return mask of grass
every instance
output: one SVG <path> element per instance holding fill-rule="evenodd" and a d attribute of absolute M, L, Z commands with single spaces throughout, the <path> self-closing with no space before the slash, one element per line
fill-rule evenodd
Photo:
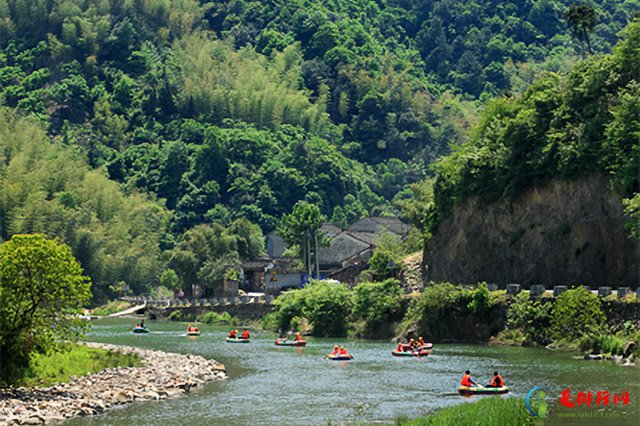
<path fill-rule="evenodd" d="M 96 373 L 107 368 L 126 366 L 138 366 L 141 360 L 136 355 L 128 355 L 117 352 L 112 352 L 101 349 L 89 348 L 81 345 L 65 344 L 61 351 L 48 354 L 37 354 L 33 356 L 30 368 L 24 381 L 25 386 L 48 386 L 56 383 L 67 382 L 73 376 L 78 376 L 90 373 Z"/>
<path fill-rule="evenodd" d="M 397 419 L 396 424 L 404 426 L 422 426 L 431 425 L 436 426 L 443 425 L 457 425 L 455 426 L 486 424 L 487 425 L 543 425 L 542 420 L 536 418 L 529 414 L 527 410 L 523 399 L 513 398 L 486 397 L 475 403 L 466 403 L 441 409 L 425 417 L 412 420 Z"/>
<path fill-rule="evenodd" d="M 134 306 L 128 302 L 116 300 L 109 302 L 105 305 L 96 308 L 92 310 L 92 315 L 101 316 L 105 316 L 114 313 L 122 311 L 129 308 Z"/>

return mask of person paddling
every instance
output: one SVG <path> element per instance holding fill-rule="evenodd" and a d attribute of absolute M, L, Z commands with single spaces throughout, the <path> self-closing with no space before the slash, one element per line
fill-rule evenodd
<path fill-rule="evenodd" d="M 241 337 L 243 339 L 249 340 L 250 339 L 250 335 L 247 329 L 245 327 L 242 332 Z"/>
<path fill-rule="evenodd" d="M 471 372 L 468 370 L 466 370 L 460 384 L 463 386 L 468 387 L 477 386 L 477 384 L 471 377 Z"/>
<path fill-rule="evenodd" d="M 489 385 L 487 385 L 487 387 L 491 387 L 498 388 L 503 387 L 505 384 L 503 379 L 500 374 L 496 371 L 493 373 L 494 375 Z"/>
<path fill-rule="evenodd" d="M 295 341 L 299 342 L 302 341 L 303 341 L 302 334 L 301 336 L 300 332 L 296 332 L 295 335 Z"/>
<path fill-rule="evenodd" d="M 237 338 L 237 330 L 234 329 L 230 331 L 228 335 L 228 338 L 234 339 Z"/>

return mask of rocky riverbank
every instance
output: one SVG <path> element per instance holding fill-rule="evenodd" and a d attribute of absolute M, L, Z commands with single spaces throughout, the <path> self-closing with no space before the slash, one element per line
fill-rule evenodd
<path fill-rule="evenodd" d="M 210 381 L 223 380 L 227 377 L 223 365 L 213 360 L 209 360 L 200 356 L 177 354 L 109 344 L 85 343 L 89 347 L 97 348 L 137 355 L 143 360 L 142 367 L 128 367 L 107 369 L 95 374 L 74 378 L 70 382 L 45 388 L 32 388 L 0 389 L 0 426 L 9 425 L 26 425 L 47 424 L 77 416 L 95 415 L 111 407 L 136 401 L 160 400 L 179 396 L 193 388 Z"/>

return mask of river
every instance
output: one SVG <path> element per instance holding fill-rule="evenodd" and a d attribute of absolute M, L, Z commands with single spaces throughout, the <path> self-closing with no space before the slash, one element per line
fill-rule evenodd
<path fill-rule="evenodd" d="M 488 382 L 494 370 L 500 371 L 511 390 L 509 396 L 524 397 L 534 386 L 544 386 L 549 395 L 559 395 L 565 388 L 571 388 L 573 392 L 606 390 L 612 394 L 627 390 L 632 396 L 630 407 L 637 405 L 639 369 L 618 367 L 611 362 L 586 361 L 573 359 L 573 354 L 530 348 L 500 347 L 453 344 L 436 344 L 431 355 L 425 358 L 396 358 L 391 356 L 392 343 L 379 341 L 309 338 L 307 348 L 287 348 L 274 346 L 275 334 L 267 332 L 253 332 L 251 344 L 230 344 L 223 341 L 229 327 L 202 326 L 203 335 L 196 338 L 184 336 L 185 325 L 176 322 L 148 321 L 149 335 L 131 334 L 132 319 L 108 319 L 96 321 L 86 340 L 128 345 L 175 352 L 197 354 L 220 361 L 226 365 L 230 380 L 212 383 L 193 391 L 186 397 L 158 402 L 136 403 L 110 410 L 99 416 L 74 419 L 66 422 L 64 426 L 79 425 L 313 425 L 341 422 L 391 423 L 398 417 L 418 417 L 441 407 L 476 401 L 480 398 L 495 398 L 500 396 L 462 398 L 455 393 L 463 371 L 470 368 L 477 381 Z M 350 362 L 323 361 L 323 356 L 330 351 L 334 343 L 345 345 L 356 358 Z M 580 421 L 579 424 L 638 424 L 638 418 L 624 412 L 614 423 Z M 562 423 L 572 423 L 563 418 Z"/>

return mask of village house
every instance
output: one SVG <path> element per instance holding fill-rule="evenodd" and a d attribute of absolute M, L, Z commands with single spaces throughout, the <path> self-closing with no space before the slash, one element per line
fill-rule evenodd
<path fill-rule="evenodd" d="M 319 249 L 318 260 L 321 278 L 333 279 L 353 285 L 357 284 L 357 279 L 361 272 L 369 268 L 369 259 L 373 256 L 376 246 L 376 240 L 385 232 L 395 235 L 401 239 L 409 233 L 410 226 L 398 218 L 394 217 L 368 217 L 359 220 L 349 226 L 344 230 L 330 223 L 323 224 L 320 231 L 328 245 L 323 244 Z M 296 259 L 283 256 L 287 248 L 285 241 L 275 230 L 266 235 L 266 247 L 268 256 L 244 263 L 242 267 L 244 272 L 243 283 L 239 287 L 246 291 L 260 291 L 277 292 L 287 288 L 298 288 L 308 281 L 307 273 Z"/>

